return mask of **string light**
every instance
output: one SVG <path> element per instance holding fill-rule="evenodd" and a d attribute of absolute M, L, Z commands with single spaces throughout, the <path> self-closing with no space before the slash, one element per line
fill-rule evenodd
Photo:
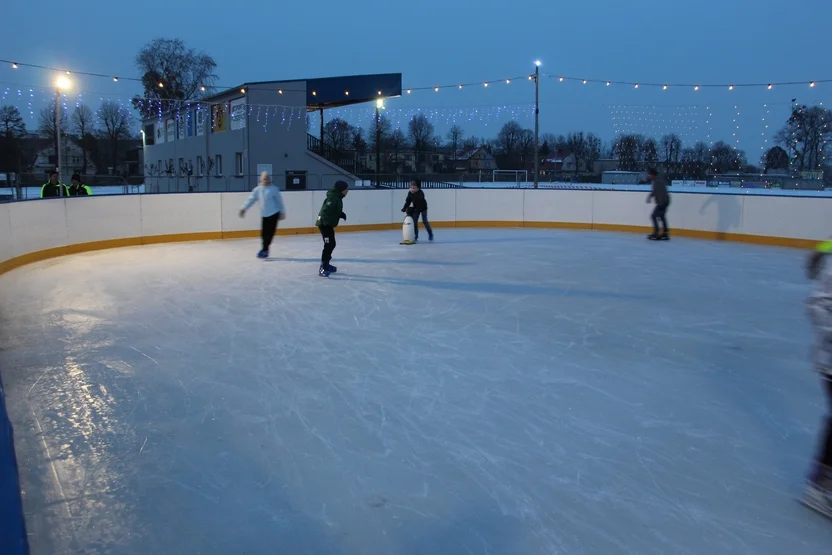
<path fill-rule="evenodd" d="M 584 84 L 591 83 L 599 83 L 608 85 L 624 85 L 637 87 L 661 87 L 664 91 L 671 87 L 692 88 L 697 91 L 704 88 L 727 88 L 732 91 L 735 88 L 753 88 L 766 87 L 771 90 L 774 86 L 808 86 L 813 87 L 817 84 L 822 83 L 831 83 L 832 79 L 818 80 L 763 83 L 744 83 L 722 84 L 684 83 L 677 83 L 673 84 L 669 83 L 646 83 L 634 81 L 619 81 L 582 78 L 559 75 L 547 74 L 545 76 L 551 78 L 556 78 L 561 82 L 569 81 L 580 82 Z"/>

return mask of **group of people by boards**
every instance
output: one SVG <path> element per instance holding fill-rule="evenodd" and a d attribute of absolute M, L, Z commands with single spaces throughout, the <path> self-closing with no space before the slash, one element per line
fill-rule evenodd
<path fill-rule="evenodd" d="M 286 218 L 286 212 L 280 189 L 272 180 L 269 172 L 262 172 L 258 186 L 254 188 L 248 198 L 239 211 L 239 215 L 242 219 L 250 207 L 255 203 L 259 203 L 261 215 L 261 248 L 256 257 L 262 259 L 268 258 L 270 247 L 278 226 L 278 222 Z M 318 275 L 326 278 L 337 271 L 337 267 L 331 264 L 332 255 L 336 245 L 335 229 L 342 220 L 346 221 L 347 217 L 343 209 L 343 200 L 349 192 L 349 185 L 344 181 L 339 180 L 327 192 L 317 217 L 316 223 L 323 240 L 323 246 Z M 418 180 L 411 182 L 402 211 L 413 218 L 416 238 L 418 241 L 418 220 L 421 218 L 431 242 L 435 238 L 427 216 L 428 205 L 420 183 Z"/>
<path fill-rule="evenodd" d="M 50 172 L 48 181 L 42 185 L 40 198 L 46 198 L 68 196 L 88 196 L 92 195 L 92 191 L 89 186 L 83 183 L 80 174 L 75 173 L 71 177 L 71 184 L 68 186 L 60 182 L 60 179 L 57 171 Z"/>

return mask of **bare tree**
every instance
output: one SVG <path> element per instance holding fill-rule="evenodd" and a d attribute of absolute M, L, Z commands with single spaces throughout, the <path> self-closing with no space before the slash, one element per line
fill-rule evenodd
<path fill-rule="evenodd" d="M 640 135 L 634 135 L 623 135 L 618 138 L 615 143 L 615 154 L 619 161 L 618 166 L 619 170 L 630 171 L 635 171 L 641 158 L 642 146 L 644 142 L 644 137 Z"/>
<path fill-rule="evenodd" d="M 131 138 L 130 125 L 132 121 L 132 114 L 121 106 L 116 101 L 108 100 L 103 102 L 98 111 L 98 118 L 100 123 L 99 136 L 107 141 L 109 148 L 111 167 L 112 171 L 115 172 L 118 164 L 118 151 L 119 141 L 124 139 Z"/>
<path fill-rule="evenodd" d="M 593 171 L 593 167 L 595 163 L 601 156 L 603 141 L 593 133 L 587 133 L 585 141 L 584 159 L 587 171 Z"/>
<path fill-rule="evenodd" d="M 344 151 L 349 147 L 352 141 L 355 130 L 355 128 L 345 120 L 340 118 L 335 118 L 328 121 L 324 126 L 324 141 L 337 151 Z"/>
<path fill-rule="evenodd" d="M 650 137 L 643 140 L 641 147 L 641 157 L 644 162 L 651 166 L 655 164 L 658 160 L 658 150 L 656 142 L 652 137 Z"/>
<path fill-rule="evenodd" d="M 583 132 L 573 132 L 568 135 L 566 139 L 566 148 L 575 158 L 574 174 L 577 175 L 579 171 L 580 161 L 586 161 L 586 153 L 587 147 L 585 138 Z"/>
<path fill-rule="evenodd" d="M 368 147 L 374 152 L 377 147 L 376 143 L 378 138 L 378 149 L 383 150 L 392 132 L 392 124 L 389 118 L 381 113 L 377 122 L 374 117 L 372 126 L 368 130 Z"/>
<path fill-rule="evenodd" d="M 393 162 L 397 174 L 399 171 L 399 153 L 408 146 L 407 137 L 401 129 L 398 128 L 393 130 L 388 139 L 388 145 L 393 151 L 394 157 Z"/>
<path fill-rule="evenodd" d="M 26 132 L 26 128 L 25 123 L 18 109 L 13 106 L 2 106 L 0 109 L 0 131 L 4 137 L 22 137 Z"/>
<path fill-rule="evenodd" d="M 786 150 L 792 162 L 794 169 L 798 171 L 819 169 L 827 160 L 829 148 L 832 143 L 832 111 L 820 106 L 814 106 L 810 108 L 803 106 L 794 106 L 791 115 L 784 126 L 775 136 L 775 142 Z"/>
<path fill-rule="evenodd" d="M 745 152 L 729 145 L 722 141 L 717 141 L 710 149 L 710 153 L 711 159 L 710 163 L 712 168 L 715 173 L 722 173 L 732 171 L 739 171 L 747 164 Z"/>
<path fill-rule="evenodd" d="M 56 105 L 55 100 L 52 100 L 49 107 L 40 110 L 38 120 L 38 133 L 40 137 L 48 140 L 54 154 L 55 160 L 57 164 L 57 156 L 59 148 L 58 141 L 58 134 L 56 126 Z M 65 141 L 67 134 L 67 118 L 65 110 L 61 110 L 59 126 L 63 141 Z"/>
<path fill-rule="evenodd" d="M 25 123 L 18 109 L 12 106 L 4 106 L 0 108 L 0 171 L 6 173 L 7 186 L 11 186 L 11 173 L 20 173 L 22 164 L 22 139 L 26 132 L 26 128 Z"/>
<path fill-rule="evenodd" d="M 681 155 L 682 143 L 681 139 L 676 133 L 671 133 L 663 136 L 660 144 L 662 151 L 663 158 L 662 159 L 668 168 L 679 163 Z"/>
<path fill-rule="evenodd" d="M 74 140 L 82 152 L 82 166 L 81 173 L 86 175 L 88 163 L 88 151 L 91 151 L 95 146 L 95 141 L 94 134 L 96 130 L 94 115 L 91 109 L 83 104 L 79 104 L 74 111 L 71 118 L 71 131 L 74 136 Z"/>
<path fill-rule="evenodd" d="M 364 130 L 360 127 L 354 127 L 353 129 L 352 136 L 350 142 L 350 146 L 358 155 L 362 155 L 366 153 L 367 149 L 367 143 L 364 137 Z"/>
<path fill-rule="evenodd" d="M 144 88 L 144 100 L 137 97 L 133 99 L 133 106 L 146 116 L 159 110 L 159 101 L 163 112 L 174 108 L 182 102 L 198 99 L 211 92 L 217 77 L 215 71 L 217 65 L 214 59 L 207 54 L 187 47 L 181 39 L 157 38 L 142 48 L 136 56 L 135 63 L 142 77 L 142 84 Z"/>
<path fill-rule="evenodd" d="M 447 134 L 448 141 L 452 149 L 452 154 L 453 160 L 456 160 L 457 153 L 460 148 L 460 145 L 463 139 L 464 133 L 463 129 L 458 125 L 453 125 Z"/>
<path fill-rule="evenodd" d="M 415 152 L 417 168 L 421 162 L 421 153 L 426 151 L 430 146 L 434 131 L 434 126 L 424 114 L 418 113 L 408 122 L 408 130 L 411 142 Z"/>
<path fill-rule="evenodd" d="M 480 147 L 481 145 L 480 139 L 472 136 L 467 138 L 463 139 L 462 144 L 462 148 L 466 150 L 474 150 Z"/>
<path fill-rule="evenodd" d="M 512 156 L 517 154 L 520 141 L 520 137 L 523 131 L 522 125 L 512 120 L 503 125 L 497 135 L 495 142 L 496 148 L 503 154 L 507 156 Z"/>
<path fill-rule="evenodd" d="M 761 160 L 761 164 L 762 164 L 766 173 L 770 170 L 776 169 L 783 170 L 788 170 L 789 166 L 789 155 L 781 146 L 774 146 L 768 150 Z"/>

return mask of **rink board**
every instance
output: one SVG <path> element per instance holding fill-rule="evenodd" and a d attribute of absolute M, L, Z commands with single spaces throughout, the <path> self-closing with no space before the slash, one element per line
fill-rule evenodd
<path fill-rule="evenodd" d="M 86 197 L 26 201 L 0 205 L 0 274 L 31 262 L 87 251 L 158 243 L 246 238 L 259 236 L 260 217 L 255 206 L 242 220 L 237 213 L 247 193 L 193 193 Z M 646 205 L 644 192 L 498 189 L 468 190 L 429 190 L 429 217 L 434 227 L 520 227 L 649 233 L 649 215 L 653 205 Z M 675 193 L 667 215 L 673 236 L 802 248 L 807 248 L 832 234 L 832 224 L 826 216 L 832 206 L 830 198 Z M 343 204 L 349 219 L 338 226 L 337 232 L 395 230 L 400 229 L 402 196 L 399 191 L 357 190 L 350 193 Z M 280 222 L 278 235 L 318 233 L 314 223 L 326 191 L 284 192 L 288 218 Z"/>

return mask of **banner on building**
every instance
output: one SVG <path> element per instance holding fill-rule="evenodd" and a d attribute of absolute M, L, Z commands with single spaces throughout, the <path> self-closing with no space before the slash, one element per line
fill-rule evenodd
<path fill-rule="evenodd" d="M 239 98 L 230 102 L 230 107 L 231 115 L 230 113 L 231 122 L 230 126 L 231 130 L 239 130 L 246 127 L 246 107 L 245 98 Z"/>
<path fill-rule="evenodd" d="M 186 137 L 186 123 L 187 111 L 185 114 L 181 114 L 177 116 L 176 120 L 177 134 L 177 140 L 184 140 Z"/>
<path fill-rule="evenodd" d="M 165 143 L 165 129 L 162 121 L 159 121 L 155 126 L 155 144 L 161 144 Z"/>
<path fill-rule="evenodd" d="M 228 129 L 227 116 L 227 104 L 219 104 L 212 106 L 212 133 L 224 132 Z"/>
<path fill-rule="evenodd" d="M 189 138 L 194 136 L 194 111 L 189 109 L 186 113 L 186 133 Z"/>
<path fill-rule="evenodd" d="M 175 122 L 172 118 L 168 118 L 165 123 L 166 133 L 166 142 L 174 142 L 176 135 Z"/>
<path fill-rule="evenodd" d="M 206 110 L 201 108 L 197 108 L 195 114 L 196 136 L 203 136 L 205 132 L 205 128 Z"/>

